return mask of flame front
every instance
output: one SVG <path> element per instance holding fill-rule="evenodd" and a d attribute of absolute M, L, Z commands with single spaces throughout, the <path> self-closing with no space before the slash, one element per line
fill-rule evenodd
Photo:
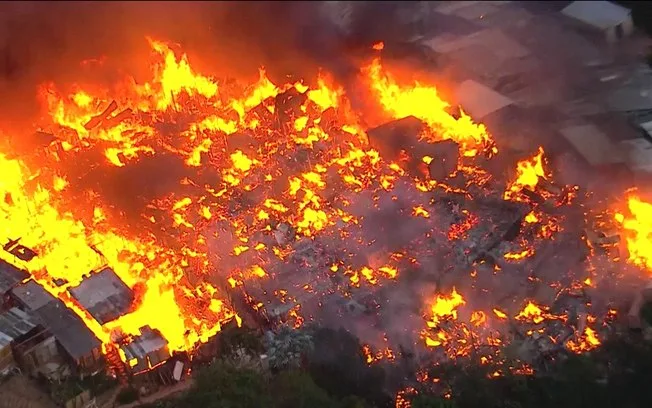
<path fill-rule="evenodd" d="M 627 202 L 628 215 L 619 212 L 615 216 L 616 220 L 621 223 L 625 231 L 629 260 L 633 263 L 646 269 L 652 271 L 652 204 L 642 201 L 638 196 L 629 196 Z"/>

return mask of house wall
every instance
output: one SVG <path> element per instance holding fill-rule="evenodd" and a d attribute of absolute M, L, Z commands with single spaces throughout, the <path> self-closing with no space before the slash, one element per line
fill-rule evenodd
<path fill-rule="evenodd" d="M 633 33 L 634 29 L 633 21 L 630 15 L 629 18 L 617 25 L 612 27 L 608 28 L 605 32 L 606 39 L 608 43 L 613 44 L 618 42 L 624 38 L 629 36 Z M 621 30 L 619 35 L 618 30 Z"/>
<path fill-rule="evenodd" d="M 106 365 L 105 361 L 100 349 L 96 348 L 89 354 L 77 359 L 70 359 L 74 369 L 76 373 L 82 376 L 89 375 L 93 374 L 99 371 L 104 369 Z"/>
<path fill-rule="evenodd" d="M 0 372 L 9 367 L 17 365 L 13 356 L 11 344 L 0 348 Z"/>
<path fill-rule="evenodd" d="M 632 17 L 631 18 L 631 14 L 628 19 L 622 23 L 621 24 L 623 28 L 624 35 L 628 36 L 632 34 L 634 31 L 634 25 Z"/>
<path fill-rule="evenodd" d="M 25 371 L 34 376 L 43 371 L 44 366 L 49 363 L 55 363 L 62 364 L 63 360 L 57 349 L 55 337 L 50 336 L 44 340 L 35 344 L 28 348 L 19 351 L 21 363 Z"/>
<path fill-rule="evenodd" d="M 607 43 L 608 43 L 612 44 L 618 42 L 618 39 L 616 33 L 616 26 L 606 29 L 604 32 Z"/>

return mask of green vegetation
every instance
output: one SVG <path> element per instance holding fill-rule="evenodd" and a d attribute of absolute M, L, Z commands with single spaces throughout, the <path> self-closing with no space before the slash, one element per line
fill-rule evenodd
<path fill-rule="evenodd" d="M 116 402 L 119 404 L 128 404 L 138 400 L 139 394 L 138 390 L 132 387 L 128 387 L 121 390 L 116 397 Z"/>
<path fill-rule="evenodd" d="M 267 335 L 264 342 L 254 344 L 265 344 L 268 363 L 275 361 L 279 364 L 273 367 L 251 363 L 252 359 L 243 359 L 243 343 L 248 344 L 252 340 L 242 332 L 225 333 L 225 338 L 234 342 L 222 350 L 231 350 L 236 354 L 227 355 L 197 372 L 191 389 L 178 397 L 150 404 L 147 408 L 187 408 L 194 407 L 217 408 L 350 408 L 393 407 L 393 395 L 399 386 L 397 380 L 390 381 L 401 368 L 400 358 L 391 366 L 366 365 L 358 340 L 347 331 L 317 328 L 297 331 L 283 330 L 275 336 Z M 453 364 L 434 367 L 429 374 L 429 378 L 439 378 L 440 382 L 412 383 L 417 391 L 411 397 L 412 408 L 555 408 L 590 406 L 594 408 L 610 407 L 633 408 L 652 406 L 652 394 L 646 388 L 647 380 L 652 377 L 652 347 L 639 336 L 627 333 L 619 336 L 589 355 L 570 355 L 565 358 L 550 362 L 548 370 L 535 376 L 507 375 L 491 378 L 495 368 L 485 365 Z M 450 398 L 440 396 L 448 389 Z M 261 349 L 253 347 L 256 353 Z"/>

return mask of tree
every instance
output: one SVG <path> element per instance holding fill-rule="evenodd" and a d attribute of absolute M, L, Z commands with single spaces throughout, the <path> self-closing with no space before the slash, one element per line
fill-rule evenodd
<path fill-rule="evenodd" d="M 280 372 L 274 379 L 272 383 L 272 388 L 274 391 L 274 404 L 275 408 L 334 408 L 338 403 L 330 397 L 324 390 L 318 387 L 307 372 L 295 370 Z"/>
<path fill-rule="evenodd" d="M 270 400 L 266 380 L 259 372 L 247 369 L 240 369 L 232 365 L 219 361 L 200 371 L 195 379 L 195 383 L 192 389 L 176 402 L 175 407 L 230 408 L 257 408 L 269 406 Z"/>
<path fill-rule="evenodd" d="M 366 401 L 362 398 L 358 396 L 349 396 L 344 398 L 340 401 L 339 408 L 368 408 L 369 406 Z"/>
<path fill-rule="evenodd" d="M 286 325 L 280 327 L 276 333 L 270 331 L 265 333 L 265 343 L 270 369 L 277 371 L 292 368 L 298 368 L 301 364 L 302 357 L 313 349 L 313 341 L 310 332 L 306 330 L 294 329 Z"/>
<path fill-rule="evenodd" d="M 228 355 L 236 353 L 240 350 L 242 350 L 249 354 L 258 355 L 263 352 L 264 346 L 260 336 L 256 330 L 244 326 L 238 327 L 230 326 L 220 333 L 219 337 L 219 347 L 221 354 Z"/>
<path fill-rule="evenodd" d="M 434 396 L 428 395 L 416 395 L 411 401 L 411 408 L 456 408 L 456 405 L 454 401 L 449 400 Z"/>
<path fill-rule="evenodd" d="M 317 328 L 313 334 L 314 348 L 308 356 L 308 369 L 315 382 L 330 394 L 341 399 L 350 396 L 357 396 L 377 406 L 385 406 L 391 402 L 384 389 L 385 381 L 385 375 L 382 368 L 368 365 L 362 351 L 362 347 L 357 338 L 344 329 L 336 330 L 325 328 Z"/>
<path fill-rule="evenodd" d="M 139 396 L 138 390 L 131 386 L 125 388 L 120 390 L 116 397 L 116 402 L 122 405 L 131 403 L 137 400 Z"/>

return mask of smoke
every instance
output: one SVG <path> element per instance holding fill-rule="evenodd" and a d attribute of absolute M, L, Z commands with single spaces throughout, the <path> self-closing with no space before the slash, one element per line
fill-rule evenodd
<path fill-rule="evenodd" d="M 283 83 L 287 75 L 312 78 L 320 66 L 331 72 L 344 84 L 355 74 L 355 67 L 349 58 L 353 48 L 367 48 L 373 41 L 386 40 L 388 36 L 399 35 L 398 30 L 388 31 L 389 27 L 398 27 L 397 2 L 372 2 L 354 6 L 359 9 L 352 17 L 351 30 L 347 33 L 322 10 L 325 2 L 218 2 L 146 2 L 142 1 L 90 2 L 26 2 L 0 3 L 0 91 L 4 96 L 0 103 L 5 123 L 8 117 L 31 117 L 39 111 L 34 97 L 38 84 L 47 81 L 58 83 L 73 82 L 87 74 L 80 65 L 81 61 L 106 57 L 107 64 L 128 73 L 145 73 L 147 69 L 142 57 L 148 55 L 146 36 L 179 43 L 198 71 L 221 76 L 255 78 L 259 66 L 265 66 L 271 78 Z M 376 24 L 376 19 L 382 19 L 383 25 Z"/>
<path fill-rule="evenodd" d="M 281 72 L 302 57 L 296 46 L 300 18 L 284 15 L 289 6 L 281 2 L 248 2 L 244 3 L 216 2 L 64 2 L 9 2 L 0 4 L 0 90 L 5 97 L 0 102 L 0 109 L 6 113 L 34 114 L 37 108 L 34 97 L 37 85 L 45 81 L 64 83 L 73 81 L 82 75 L 81 61 L 102 57 L 127 72 L 143 71 L 143 57 L 148 55 L 146 36 L 180 43 L 191 56 L 196 55 L 201 70 L 227 75 L 241 74 L 255 76 L 257 67 L 264 64 Z"/>

